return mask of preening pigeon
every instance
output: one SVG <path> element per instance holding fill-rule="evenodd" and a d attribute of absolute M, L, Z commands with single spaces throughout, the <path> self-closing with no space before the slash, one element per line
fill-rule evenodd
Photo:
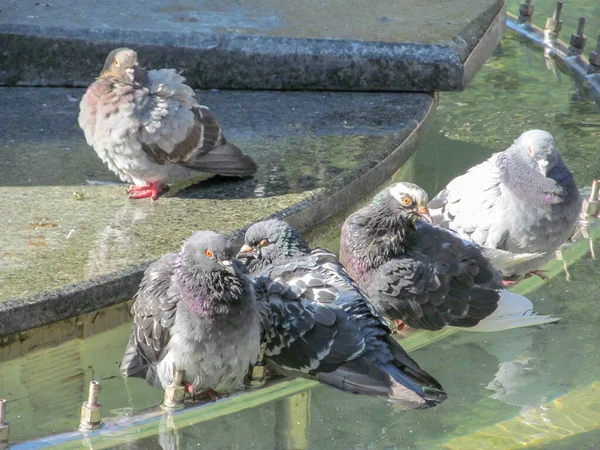
<path fill-rule="evenodd" d="M 269 368 L 281 374 L 315 379 L 339 389 L 358 394 L 377 395 L 391 399 L 408 408 L 421 408 L 433 406 L 447 398 L 442 386 L 412 359 L 391 336 L 391 331 L 385 322 L 376 312 L 346 273 L 335 255 L 324 249 L 311 249 L 295 230 L 281 220 L 269 220 L 252 225 L 246 233 L 245 243 L 237 257 L 244 257 L 255 279 L 257 295 L 267 301 L 269 312 L 265 315 L 264 336 L 266 343 L 265 359 Z"/>
<path fill-rule="evenodd" d="M 582 202 L 574 178 L 557 151 L 553 137 L 547 131 L 531 130 L 524 133 L 504 152 L 494 154 L 487 160 L 451 181 L 442 191 L 429 202 L 429 209 L 434 223 L 455 231 L 461 236 L 472 241 L 486 249 L 486 255 L 506 280 L 515 281 L 530 273 L 541 274 L 537 270 L 552 258 L 555 252 L 573 232 L 580 212 Z"/>
<path fill-rule="evenodd" d="M 431 224 L 422 217 L 427 215 L 427 195 L 420 187 L 411 183 L 395 183 L 377 195 L 372 203 L 348 217 L 342 227 L 340 246 L 340 260 L 381 314 L 389 319 L 402 321 L 410 327 L 432 330 L 438 330 L 448 325 L 476 331 L 494 331 L 558 321 L 555 317 L 534 315 L 532 303 L 526 298 L 504 289 L 500 276 L 477 246 L 460 238 L 452 231 Z"/>
<path fill-rule="evenodd" d="M 230 258 L 231 247 L 223 236 L 212 232 L 202 231 L 193 234 L 184 244 L 179 253 L 166 255 L 146 270 L 131 311 L 133 316 L 132 332 L 120 368 L 125 375 L 146 378 L 154 387 L 163 388 L 172 382 L 174 367 L 183 370 L 187 388 L 190 393 L 199 392 L 215 399 L 216 392 L 227 393 L 241 388 L 248 369 L 256 360 L 260 349 L 261 332 L 259 310 L 251 279 L 246 275 L 247 270 L 241 262 Z"/>
<path fill-rule="evenodd" d="M 215 117 L 207 107 L 198 104 L 194 91 L 184 83 L 186 79 L 171 69 L 145 71 L 138 63 L 136 51 L 126 48 L 119 48 L 110 52 L 100 75 L 88 88 L 80 103 L 79 125 L 84 132 L 88 144 L 93 147 L 98 155 L 121 180 L 134 184 L 129 189 L 132 198 L 158 197 L 165 183 L 192 178 L 203 172 L 232 176 L 245 176 L 254 174 L 258 168 L 255 162 L 234 145 L 227 142 Z"/>

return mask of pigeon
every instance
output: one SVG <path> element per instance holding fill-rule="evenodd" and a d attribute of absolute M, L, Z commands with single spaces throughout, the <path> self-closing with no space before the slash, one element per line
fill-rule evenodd
<path fill-rule="evenodd" d="M 163 389 L 172 382 L 175 368 L 181 369 L 186 390 L 192 395 L 196 393 L 214 400 L 221 394 L 232 392 L 243 387 L 244 378 L 249 368 L 256 360 L 260 350 L 261 332 L 260 312 L 252 282 L 243 263 L 230 257 L 231 247 L 225 237 L 211 231 L 200 231 L 193 234 L 183 245 L 179 252 L 165 255 L 146 270 L 131 310 L 133 321 L 131 334 L 120 368 L 123 375 L 144 378 L 155 387 Z"/>
<path fill-rule="evenodd" d="M 349 216 L 343 224 L 340 241 L 340 260 L 349 274 L 358 284 L 381 314 L 388 319 L 401 322 L 408 327 L 437 331 L 447 326 L 462 327 L 472 331 L 494 331 L 553 322 L 559 320 L 551 316 L 534 315 L 531 301 L 504 288 L 500 275 L 476 244 L 462 239 L 454 232 L 430 223 L 427 208 L 427 194 L 418 186 L 411 183 L 396 183 L 379 193 L 369 205 Z"/>
<path fill-rule="evenodd" d="M 547 278 L 539 269 L 553 257 L 554 253 L 572 234 L 582 207 L 582 201 L 573 176 L 560 157 L 551 134 L 541 130 L 531 130 L 524 133 L 504 152 L 497 153 L 453 180 L 429 202 L 429 210 L 434 223 L 455 231 L 461 236 L 485 248 L 485 254 L 510 284 L 534 274 Z"/>
<path fill-rule="evenodd" d="M 264 320 L 265 362 L 270 370 L 282 375 L 314 379 L 333 387 L 350 393 L 380 396 L 394 401 L 401 407 L 418 409 L 434 406 L 446 399 L 447 395 L 438 381 L 422 369 L 392 337 L 390 327 L 377 313 L 345 271 L 334 254 L 324 249 L 311 249 L 295 230 L 283 221 L 274 219 L 252 225 L 246 232 L 244 244 L 237 256 L 245 260 L 254 279 L 258 298 L 263 298 L 269 308 Z"/>
<path fill-rule="evenodd" d="M 80 103 L 79 125 L 83 131 L 88 145 L 92 146 L 98 155 L 121 180 L 132 184 L 129 190 L 132 199 L 151 197 L 155 201 L 166 183 L 194 178 L 201 172 L 232 176 L 249 176 L 257 171 L 257 164 L 236 146 L 227 142 L 215 117 L 207 107 L 199 104 L 191 87 L 185 84 L 185 78 L 170 69 L 146 71 L 139 65 L 136 52 L 128 48 L 117 48 L 109 53 L 99 77 L 89 86 Z"/>

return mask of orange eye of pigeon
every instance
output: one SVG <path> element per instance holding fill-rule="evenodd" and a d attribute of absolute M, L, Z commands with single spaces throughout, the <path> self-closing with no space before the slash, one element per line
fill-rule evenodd
<path fill-rule="evenodd" d="M 530 147 L 529 146 L 528 151 L 529 156 L 532 156 L 532 148 Z"/>
<path fill-rule="evenodd" d="M 214 257 L 213 256 L 213 251 L 209 249 L 206 249 L 205 251 L 205 255 L 210 258 Z"/>
<path fill-rule="evenodd" d="M 120 65 L 118 60 L 116 58 L 114 61 L 114 65 L 117 67 L 119 67 L 119 65 Z"/>
<path fill-rule="evenodd" d="M 269 245 L 269 241 L 268 239 L 264 239 L 259 242 L 259 246 L 262 247 Z"/>
<path fill-rule="evenodd" d="M 402 204 L 406 206 L 410 206 L 412 204 L 412 200 L 410 198 L 406 197 L 402 197 L 401 202 Z"/>

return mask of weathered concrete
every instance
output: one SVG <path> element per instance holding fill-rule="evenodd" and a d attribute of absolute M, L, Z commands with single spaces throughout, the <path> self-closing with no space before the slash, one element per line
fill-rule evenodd
<path fill-rule="evenodd" d="M 301 230 L 309 229 L 352 204 L 393 175 L 416 148 L 435 108 L 435 99 L 426 94 L 310 93 L 248 92 L 207 92 L 199 94 L 202 102 L 210 106 L 220 120 L 230 141 L 236 143 L 259 163 L 261 169 L 253 179 L 239 180 L 213 178 L 191 185 L 174 186 L 156 202 L 127 200 L 124 184 L 116 184 L 114 175 L 105 168 L 92 149 L 87 146 L 76 121 L 82 89 L 0 88 L 0 197 L 2 232 L 0 236 L 0 336 L 100 308 L 130 298 L 136 289 L 146 262 L 178 248 L 182 240 L 198 229 L 215 229 L 221 232 L 230 232 L 277 213 L 284 216 Z"/>
<path fill-rule="evenodd" d="M 411 0 L 385 0 L 374 3 L 333 0 L 323 2 L 272 0 L 227 1 L 183 0 L 167 5 L 159 0 L 123 2 L 115 0 L 84 2 L 77 0 L 57 0 L 50 2 L 6 0 L 0 13 L 0 84 L 25 86 L 36 85 L 87 85 L 98 75 L 108 51 L 118 46 L 129 45 L 139 51 L 142 62 L 149 68 L 172 67 L 183 69 L 190 83 L 198 88 L 425 91 L 462 89 L 491 53 L 502 37 L 505 17 L 504 0 L 424 0 L 416 3 Z"/>

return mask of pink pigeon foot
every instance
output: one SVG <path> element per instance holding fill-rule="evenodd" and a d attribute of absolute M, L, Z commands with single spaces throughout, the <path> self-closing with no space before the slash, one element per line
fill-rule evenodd
<path fill-rule="evenodd" d="M 546 281 L 550 279 L 547 275 L 544 274 L 545 270 L 534 270 L 528 272 L 524 275 L 523 279 L 531 278 L 534 274 L 535 275 Z M 516 285 L 519 281 L 511 280 L 503 280 L 503 285 L 506 286 L 512 286 Z"/>
<path fill-rule="evenodd" d="M 405 330 L 409 328 L 402 320 L 393 320 L 393 324 L 394 323 L 396 327 L 396 331 L 401 331 Z"/>
<path fill-rule="evenodd" d="M 550 279 L 544 272 L 547 272 L 544 270 L 532 270 L 534 271 L 530 271 L 525 274 L 524 279 L 529 278 L 534 275 L 535 275 L 546 281 Z"/>
<path fill-rule="evenodd" d="M 199 394 L 199 398 L 207 398 L 209 401 L 214 402 L 219 399 L 222 398 L 229 396 L 226 394 L 217 393 L 217 392 L 211 389 L 204 389 L 206 390 L 202 390 Z"/>
<path fill-rule="evenodd" d="M 130 186 L 127 192 L 130 194 L 128 198 L 135 199 L 139 199 L 151 197 L 153 200 L 157 200 L 158 196 L 163 190 L 164 184 L 160 182 L 153 182 L 142 186 L 138 186 L 134 185 Z"/>
<path fill-rule="evenodd" d="M 194 400 L 195 402 L 195 397 L 194 386 L 193 384 L 188 382 L 184 382 L 183 384 L 185 389 L 185 392 L 191 396 L 193 402 Z"/>

